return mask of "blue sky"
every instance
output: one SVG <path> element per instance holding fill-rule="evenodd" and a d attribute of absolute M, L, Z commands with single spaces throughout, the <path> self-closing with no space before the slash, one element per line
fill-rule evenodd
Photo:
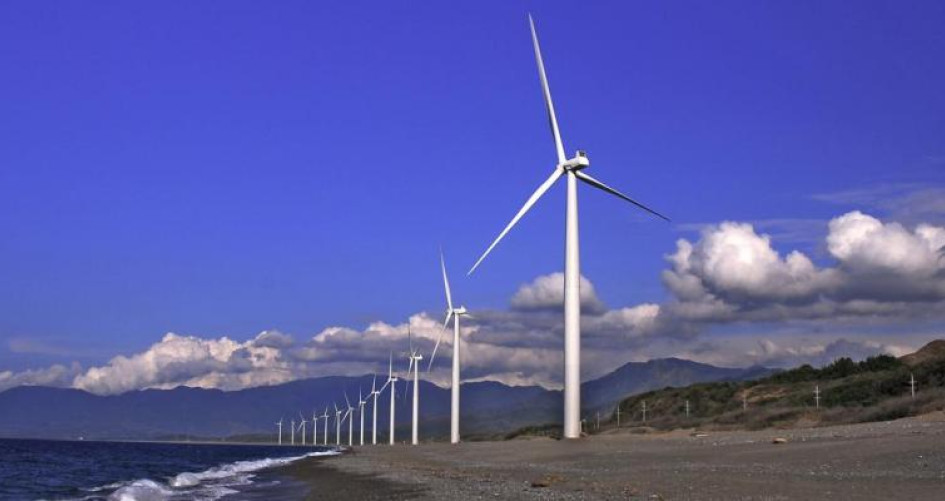
<path fill-rule="evenodd" d="M 59 362 L 100 363 L 115 354 L 143 350 L 168 332 L 246 339 L 267 328 L 307 336 L 334 325 L 362 328 L 374 321 L 399 322 L 417 312 L 443 308 L 436 247 L 444 245 L 458 298 L 470 308 L 504 308 L 519 285 L 562 268 L 564 189 L 559 185 L 516 228 L 471 280 L 460 277 L 551 169 L 555 161 L 524 16 L 535 14 L 566 150 L 588 149 L 592 174 L 674 218 L 668 225 L 598 192 L 580 190 L 583 271 L 608 306 L 663 301 L 670 297 L 660 277 L 679 237 L 693 237 L 696 226 L 729 220 L 803 228 L 809 238 L 773 244 L 784 252 L 800 247 L 821 265 L 827 221 L 853 208 L 892 218 L 896 209 L 878 199 L 888 190 L 935 189 L 945 185 L 945 4 L 934 2 L 429 2 L 395 5 L 388 2 L 158 2 L 144 4 L 11 1 L 0 4 L 0 293 L 0 368 L 18 370 Z"/>

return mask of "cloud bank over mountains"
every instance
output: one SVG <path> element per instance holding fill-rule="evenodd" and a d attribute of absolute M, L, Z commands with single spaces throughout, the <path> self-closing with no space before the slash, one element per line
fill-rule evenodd
<path fill-rule="evenodd" d="M 923 224 L 909 227 L 855 211 L 831 219 L 824 243 L 830 261 L 819 264 L 800 251 L 778 252 L 771 238 L 747 223 L 725 222 L 703 228 L 698 239 L 680 239 L 661 277 L 672 297 L 665 302 L 610 308 L 598 297 L 591 282 L 582 276 L 584 378 L 597 377 L 628 361 L 672 354 L 714 364 L 788 366 L 806 362 L 821 364 L 843 355 L 859 358 L 882 352 L 899 355 L 917 347 L 816 334 L 820 331 L 886 325 L 918 319 L 945 321 L 945 227 Z M 76 387 L 100 394 L 113 394 L 143 388 L 167 388 L 183 385 L 232 390 L 318 376 L 384 373 L 392 350 L 396 370 L 404 371 L 408 331 L 424 353 L 429 354 L 442 330 L 440 320 L 423 311 L 396 325 L 377 321 L 360 330 L 341 326 L 327 328 L 309 338 L 298 338 L 273 330 L 241 342 L 226 337 L 211 339 L 169 333 L 144 352 L 116 357 L 103 366 L 83 370 L 76 365 L 17 372 L 0 372 L 0 389 L 29 384 Z M 477 311 L 464 325 L 464 379 L 491 379 L 513 384 L 537 384 L 558 387 L 562 361 L 562 335 L 561 314 L 563 273 L 550 273 L 521 286 L 511 298 L 509 309 Z M 771 334 L 725 338 L 725 327 L 747 328 L 785 324 L 811 334 L 770 340 Z M 449 345 L 444 343 L 430 379 L 446 382 Z"/>

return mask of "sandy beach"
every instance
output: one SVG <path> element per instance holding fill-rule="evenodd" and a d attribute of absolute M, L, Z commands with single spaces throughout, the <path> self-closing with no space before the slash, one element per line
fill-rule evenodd
<path fill-rule="evenodd" d="M 458 446 L 441 443 L 407 446 L 357 447 L 337 457 L 301 461 L 280 472 L 310 486 L 308 499 L 739 499 L 937 499 L 945 492 L 945 414 L 936 414 L 887 422 L 806 429 L 694 433 L 690 430 L 665 433 L 636 433 L 624 430 L 567 442 L 544 439 L 464 443 Z M 785 438 L 786 443 L 773 443 L 775 438 Z"/>

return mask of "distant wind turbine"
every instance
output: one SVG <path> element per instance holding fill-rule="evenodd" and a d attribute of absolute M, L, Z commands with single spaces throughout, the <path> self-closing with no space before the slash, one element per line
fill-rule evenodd
<path fill-rule="evenodd" d="M 335 404 L 336 421 L 336 445 L 341 446 L 341 415 L 343 411 L 338 409 L 337 404 Z"/>
<path fill-rule="evenodd" d="M 360 428 L 360 445 L 363 446 L 364 444 L 364 408 L 367 402 L 367 400 L 362 396 L 362 392 L 359 386 L 359 402 Z"/>
<path fill-rule="evenodd" d="M 371 394 L 373 398 L 372 413 L 373 411 L 372 441 L 372 445 L 377 445 L 377 398 L 381 392 L 376 389 L 376 373 L 372 382 L 372 387 Z"/>
<path fill-rule="evenodd" d="M 590 163 L 586 153 L 580 150 L 570 159 L 566 158 L 560 134 L 534 23 L 529 14 L 529 20 L 534 50 L 550 126 L 555 145 L 557 163 L 551 175 L 536 190 L 469 271 L 469 275 L 475 270 L 498 243 L 550 187 L 562 176 L 567 177 L 566 236 L 564 292 L 564 434 L 564 438 L 579 438 L 581 433 L 580 418 L 581 401 L 580 394 L 580 311 L 580 269 L 578 223 L 577 182 L 580 181 L 624 200 L 649 213 L 668 221 L 666 217 L 585 173 L 583 169 L 589 167 Z"/>
<path fill-rule="evenodd" d="M 326 446 L 328 445 L 328 429 L 329 413 L 329 409 L 327 404 L 325 410 L 322 416 L 323 422 L 323 445 Z"/>
<path fill-rule="evenodd" d="M 910 372 L 910 379 L 911 395 L 912 399 L 915 399 L 916 389 L 916 382 L 914 378 L 914 374 Z"/>
<path fill-rule="evenodd" d="M 353 445 L 353 413 L 354 409 L 351 405 L 346 393 L 344 394 L 347 407 L 345 418 L 342 419 L 348 419 L 348 428 L 349 433 L 348 438 L 348 443 L 349 447 Z"/>
<path fill-rule="evenodd" d="M 395 407 L 396 385 L 398 378 L 394 376 L 392 369 L 393 366 L 392 361 L 392 354 L 391 352 L 389 362 L 389 376 L 387 381 L 379 392 L 380 394 L 389 384 L 390 388 L 390 402 L 389 425 L 389 445 L 395 445 Z"/>
<path fill-rule="evenodd" d="M 293 418 L 291 421 L 291 445 L 295 445 L 295 421 Z"/>
<path fill-rule="evenodd" d="M 415 350 L 412 344 L 412 337 L 408 326 L 408 337 L 410 344 L 409 363 L 407 373 L 409 374 L 413 369 L 413 404 L 412 427 L 412 445 L 418 445 L 419 395 L 419 382 L 418 377 L 419 363 L 423 357 L 419 353 L 419 349 Z"/>
<path fill-rule="evenodd" d="M 300 425 L 301 435 L 301 445 L 305 446 L 306 432 L 306 424 L 307 422 L 301 412 L 299 413 L 301 421 Z"/>
<path fill-rule="evenodd" d="M 443 254 L 441 249 L 440 255 L 441 267 L 447 303 L 447 309 L 443 332 L 438 339 L 431 356 L 428 371 L 432 368 L 437 349 L 451 317 L 453 318 L 453 342 L 452 365 L 451 394 L 451 443 L 455 444 L 460 442 L 460 369 L 461 357 L 460 317 L 468 314 L 465 307 L 454 308 L 451 298 L 451 292 Z"/>
<path fill-rule="evenodd" d="M 278 444 L 282 446 L 282 436 L 283 418 L 279 418 L 281 420 L 275 423 L 278 427 Z"/>

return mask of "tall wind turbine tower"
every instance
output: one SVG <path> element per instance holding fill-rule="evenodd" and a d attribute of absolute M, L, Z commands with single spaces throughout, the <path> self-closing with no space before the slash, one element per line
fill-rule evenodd
<path fill-rule="evenodd" d="M 343 411 L 338 409 L 337 405 L 335 403 L 336 425 L 336 445 L 341 446 L 341 422 L 342 420 L 341 415 Z"/>
<path fill-rule="evenodd" d="M 585 151 L 579 150 L 570 160 L 566 156 L 560 134 L 534 23 L 529 14 L 532 41 L 551 131 L 555 145 L 557 162 L 551 175 L 541 184 L 468 272 L 472 273 L 499 242 L 548 189 L 562 176 L 566 176 L 567 184 L 565 254 L 564 302 L 564 438 L 579 438 L 581 433 L 580 416 L 581 403 L 580 392 L 580 270 L 578 224 L 577 182 L 580 181 L 624 200 L 658 217 L 669 220 L 664 216 L 592 177 L 583 170 L 591 165 Z"/>
<path fill-rule="evenodd" d="M 354 409 L 351 405 L 346 393 L 344 393 L 345 398 L 347 407 L 347 411 L 345 417 L 348 421 L 349 426 L 348 432 L 349 430 L 348 443 L 349 447 L 353 445 L 353 413 Z"/>
<path fill-rule="evenodd" d="M 373 412 L 372 439 L 372 444 L 375 445 L 377 444 L 377 399 L 380 393 L 376 388 L 376 373 L 372 382 L 372 387 L 371 394 L 373 398 L 372 412 Z"/>
<path fill-rule="evenodd" d="M 292 419 L 290 429 L 291 427 L 291 445 L 295 446 L 295 421 L 296 420 Z"/>
<path fill-rule="evenodd" d="M 301 439 L 301 445 L 305 446 L 306 430 L 306 423 L 308 423 L 300 411 L 300 417 L 301 423 L 300 421 Z"/>
<path fill-rule="evenodd" d="M 408 328 L 408 337 L 410 340 L 410 349 L 408 371 L 408 375 L 413 369 L 413 396 L 412 435 L 412 445 L 418 445 L 419 394 L 419 382 L 418 377 L 419 363 L 423 357 L 419 354 L 419 350 L 415 350 L 412 345 L 412 337 Z"/>
<path fill-rule="evenodd" d="M 278 427 L 278 444 L 282 446 L 282 434 L 283 420 L 284 419 L 280 418 L 280 421 L 275 423 Z"/>
<path fill-rule="evenodd" d="M 452 316 L 453 319 L 453 343 L 452 366 L 451 395 L 451 443 L 455 444 L 460 442 L 460 363 L 461 359 L 460 316 L 469 316 L 465 307 L 454 308 L 451 298 L 451 292 L 443 254 L 441 249 L 440 255 L 441 267 L 447 303 L 447 310 L 443 333 Z M 442 333 L 431 355 L 428 371 L 432 368 L 437 349 L 442 339 Z"/>
<path fill-rule="evenodd" d="M 395 406 L 396 384 L 398 378 L 393 375 L 392 368 L 392 353 L 390 354 L 389 371 L 389 376 L 385 387 L 389 385 L 390 387 L 390 402 L 389 425 L 389 445 L 395 445 Z M 382 389 L 379 391 L 383 391 L 383 387 Z"/>
<path fill-rule="evenodd" d="M 325 410 L 322 416 L 323 422 L 323 445 L 326 446 L 328 445 L 328 429 L 329 413 L 329 409 L 327 404 Z"/>
<path fill-rule="evenodd" d="M 364 444 L 364 408 L 367 402 L 365 398 L 362 394 L 361 388 L 359 386 L 359 402 L 360 428 L 360 445 L 363 446 Z"/>

